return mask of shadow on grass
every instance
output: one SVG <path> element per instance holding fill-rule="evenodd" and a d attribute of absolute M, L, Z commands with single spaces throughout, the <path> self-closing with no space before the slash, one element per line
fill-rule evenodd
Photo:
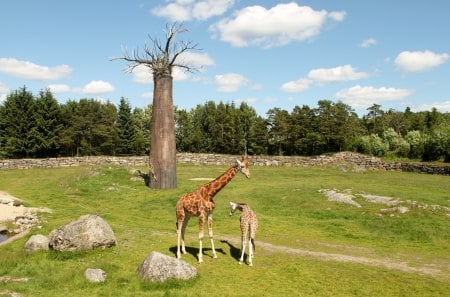
<path fill-rule="evenodd" d="M 240 255 L 240 249 L 236 247 L 228 241 L 226 240 L 222 240 L 219 242 L 224 243 L 226 243 L 229 247 L 230 251 L 230 255 L 236 260 L 239 261 Z"/>
<path fill-rule="evenodd" d="M 191 255 L 198 259 L 199 248 L 195 248 L 186 246 L 186 253 Z M 212 253 L 208 253 L 213 250 L 210 248 L 203 248 L 203 255 L 209 257 L 213 258 Z M 175 246 L 174 246 L 170 248 L 169 247 L 169 251 L 173 253 L 176 258 L 177 251 L 177 247 Z M 217 249 L 216 247 L 216 253 L 220 253 L 224 255 L 227 254 L 221 248 Z"/>

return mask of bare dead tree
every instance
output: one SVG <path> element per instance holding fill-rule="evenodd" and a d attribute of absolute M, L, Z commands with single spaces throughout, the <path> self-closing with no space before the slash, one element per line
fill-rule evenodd
<path fill-rule="evenodd" d="M 150 171 L 154 176 L 154 180 L 151 184 L 152 188 L 167 189 L 176 188 L 176 152 L 175 129 L 173 101 L 173 81 L 172 72 L 174 67 L 178 67 L 186 72 L 194 72 L 199 70 L 181 59 L 183 53 L 193 50 L 198 50 L 198 44 L 191 41 L 175 41 L 177 35 L 188 31 L 181 24 L 173 23 L 165 26 L 165 41 L 150 37 L 151 46 L 145 45 L 143 51 L 136 49 L 131 53 L 125 48 L 121 57 L 111 59 L 114 60 L 123 60 L 129 63 L 124 72 L 132 72 L 139 66 L 147 66 L 153 75 L 154 88 L 153 93 L 153 106 L 151 124 L 150 167 Z"/>

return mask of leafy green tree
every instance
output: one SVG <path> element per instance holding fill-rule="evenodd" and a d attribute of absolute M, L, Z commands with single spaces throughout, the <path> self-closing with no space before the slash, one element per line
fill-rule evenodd
<path fill-rule="evenodd" d="M 61 134 L 61 142 L 65 149 L 73 155 L 79 156 L 92 155 L 114 155 L 119 144 L 118 130 L 116 125 L 117 115 L 117 108 L 111 102 L 103 103 L 93 99 L 82 99 L 78 102 L 69 101 L 62 109 L 64 117 L 64 128 Z"/>
<path fill-rule="evenodd" d="M 115 155 L 117 148 L 119 145 L 119 136 L 117 126 L 116 124 L 118 115 L 116 106 L 110 102 L 105 103 L 100 103 L 99 116 L 93 123 L 92 130 L 91 140 L 93 145 L 92 148 L 93 150 L 91 154 L 102 155 Z"/>
<path fill-rule="evenodd" d="M 144 155 L 149 153 L 150 143 L 150 126 L 152 110 L 152 105 L 150 104 L 145 109 L 141 108 L 134 108 L 132 116 L 133 121 L 135 138 L 133 140 L 132 145 L 133 153 L 136 155 Z"/>
<path fill-rule="evenodd" d="M 248 139 L 248 153 L 255 155 L 267 154 L 268 152 L 269 135 L 267 130 L 267 126 L 268 126 L 267 122 L 263 117 L 257 116 L 252 123 Z"/>
<path fill-rule="evenodd" d="M 79 130 L 79 124 L 77 121 L 76 114 L 78 107 L 78 102 L 70 100 L 61 106 L 61 111 L 63 128 L 60 132 L 59 136 L 62 155 L 69 156 L 79 156 L 81 143 L 82 134 Z"/>
<path fill-rule="evenodd" d="M 322 136 L 325 142 L 325 147 L 323 147 L 322 152 L 335 152 L 344 150 L 350 147 L 349 143 L 361 133 L 361 127 L 356 114 L 351 108 L 351 107 L 341 102 L 334 103 L 328 100 L 321 100 L 318 102 L 317 115 L 316 120 L 318 121 L 317 126 L 318 131 Z"/>
<path fill-rule="evenodd" d="M 307 155 L 311 154 L 310 147 L 311 143 L 308 143 L 315 137 L 311 138 L 311 137 L 307 139 L 307 135 L 312 132 L 317 131 L 316 119 L 316 115 L 315 111 L 306 105 L 301 106 L 303 107 L 295 106 L 291 114 L 291 136 L 293 148 L 293 153 L 301 155 Z"/>
<path fill-rule="evenodd" d="M 0 141 L 2 148 L 2 153 L 5 157 L 12 158 L 16 158 L 33 157 L 36 150 L 34 144 L 35 143 L 33 135 L 34 134 L 33 129 L 36 125 L 36 103 L 32 93 L 27 90 L 25 86 L 7 96 L 0 110 L 1 114 L 0 115 Z"/>
<path fill-rule="evenodd" d="M 282 155 L 289 154 L 290 147 L 288 145 L 290 138 L 291 125 L 290 124 L 290 115 L 287 111 L 278 108 L 274 108 L 269 110 L 267 114 L 268 115 L 269 137 L 269 154 Z"/>
<path fill-rule="evenodd" d="M 357 147 L 358 152 L 370 155 L 381 157 L 386 155 L 389 149 L 389 147 L 388 143 L 384 142 L 382 138 L 376 134 L 369 134 L 371 135 L 367 135 L 361 136 L 358 142 Z"/>
<path fill-rule="evenodd" d="M 381 109 L 381 105 L 375 104 L 372 105 L 372 106 L 368 108 L 369 112 L 367 115 L 363 116 L 363 122 L 369 134 L 376 134 L 381 136 L 383 132 L 387 128 L 385 123 L 384 122 L 384 116 L 385 112 Z"/>
<path fill-rule="evenodd" d="M 446 162 L 450 162 L 450 125 L 442 124 L 435 128 L 427 139 L 424 145 L 424 152 L 422 158 L 425 161 L 434 161 L 438 160 L 442 158 Z"/>
<path fill-rule="evenodd" d="M 410 149 L 410 144 L 400 135 L 393 129 L 395 128 L 388 128 L 385 132 L 384 130 L 383 137 L 384 141 L 388 144 L 388 152 L 393 155 L 395 156 L 402 157 L 407 157 L 409 153 Z"/>
<path fill-rule="evenodd" d="M 406 134 L 405 139 L 409 144 L 410 146 L 408 157 L 412 159 L 416 159 L 421 158 L 424 152 L 424 145 L 426 141 L 426 136 L 418 130 L 413 130 L 415 131 L 410 131 Z"/>

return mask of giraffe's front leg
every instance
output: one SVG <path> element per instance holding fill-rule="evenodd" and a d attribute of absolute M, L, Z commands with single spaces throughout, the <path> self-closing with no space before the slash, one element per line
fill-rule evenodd
<path fill-rule="evenodd" d="M 181 244 L 181 237 L 182 237 L 181 235 L 182 229 L 180 225 L 180 221 L 178 221 L 177 226 L 177 258 L 180 259 L 181 259 L 181 252 L 180 248 Z"/>
<path fill-rule="evenodd" d="M 184 254 L 186 254 L 185 239 L 185 234 L 187 226 L 189 221 L 189 217 L 186 217 L 183 222 L 181 230 L 181 252 Z"/>
<path fill-rule="evenodd" d="M 199 218 L 199 249 L 198 258 L 198 262 L 201 263 L 203 262 L 202 247 L 202 243 L 204 235 L 204 228 L 205 218 L 201 216 Z"/>
<path fill-rule="evenodd" d="M 211 243 L 212 252 L 213 254 L 213 258 L 217 258 L 217 255 L 215 249 L 213 237 L 213 230 L 212 225 L 213 223 L 212 214 L 209 214 L 208 217 L 208 230 Z"/>

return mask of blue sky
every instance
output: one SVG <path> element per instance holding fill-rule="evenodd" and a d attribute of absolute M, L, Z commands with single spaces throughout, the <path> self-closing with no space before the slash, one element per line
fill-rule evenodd
<path fill-rule="evenodd" d="M 408 106 L 414 111 L 431 110 L 432 106 L 443 112 L 450 112 L 450 1 L 427 0 L 363 1 L 358 0 L 314 1 L 168 0 L 67 1 L 57 0 L 4 0 L 1 5 L 0 34 L 2 40 L 0 48 L 0 102 L 11 92 L 25 86 L 36 95 L 43 89 L 49 88 L 61 103 L 82 98 L 96 98 L 117 104 L 122 96 L 127 98 L 133 107 L 143 107 L 152 102 L 153 85 L 151 75 L 144 69 L 137 68 L 134 73 L 125 73 L 126 62 L 110 60 L 122 55 L 124 47 L 131 51 L 150 43 L 149 36 L 164 39 L 164 30 L 166 23 L 181 22 L 189 31 L 178 36 L 178 40 L 197 42 L 201 50 L 191 52 L 182 58 L 200 69 L 195 73 L 174 72 L 174 105 L 188 110 L 209 100 L 239 103 L 245 101 L 264 117 L 269 109 L 276 107 L 291 111 L 296 106 L 308 105 L 315 108 L 319 99 L 345 102 L 361 115 L 366 114 L 368 107 L 378 103 L 384 111 L 391 108 L 402 111 Z"/>

